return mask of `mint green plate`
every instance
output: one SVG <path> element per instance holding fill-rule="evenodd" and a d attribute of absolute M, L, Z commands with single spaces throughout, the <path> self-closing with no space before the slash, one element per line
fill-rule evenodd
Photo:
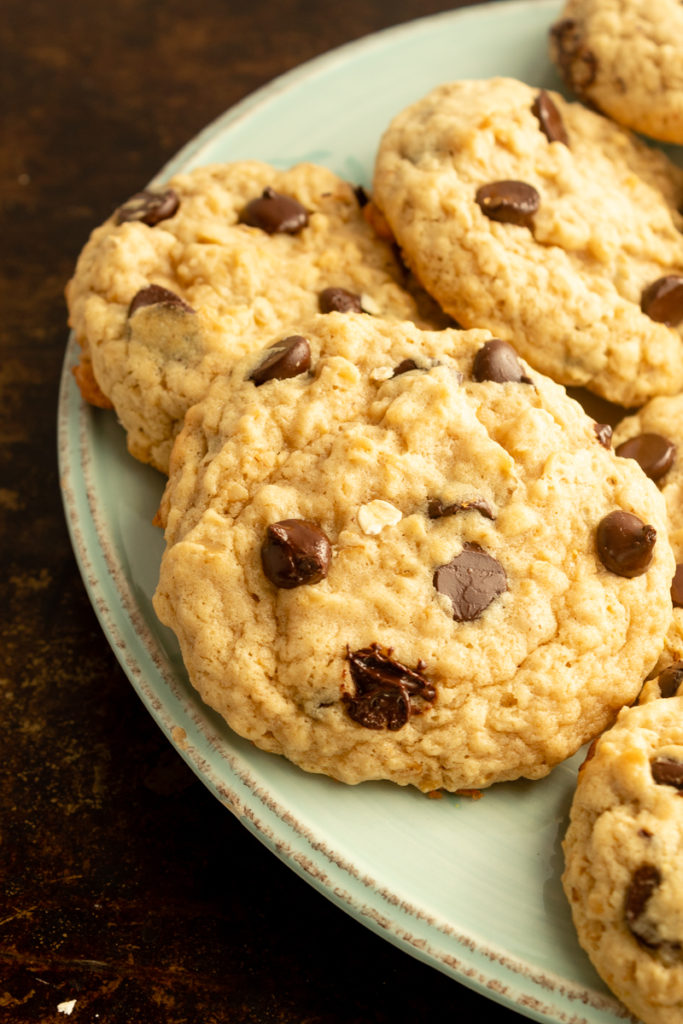
<path fill-rule="evenodd" d="M 73 338 L 67 351 L 61 386 L 59 417 L 60 470 L 67 521 L 85 584 L 101 625 L 130 680 L 161 729 L 215 796 L 282 860 L 336 904 L 388 940 L 455 979 L 533 1019 L 568 1024 L 609 1024 L 628 1016 L 597 977 L 577 943 L 561 886 L 561 843 L 580 753 L 541 782 L 498 785 L 477 801 L 447 795 L 438 801 L 382 782 L 346 787 L 322 777 L 307 775 L 279 757 L 262 753 L 236 736 L 201 701 L 188 682 L 174 637 L 156 621 L 151 602 L 163 546 L 161 532 L 151 524 L 163 487 L 162 476 L 127 456 L 123 433 L 112 414 L 83 405 L 70 371 L 78 356 Z M 430 17 L 371 36 L 327 54 L 282 77 L 233 108 L 198 135 L 154 179 L 214 161 L 260 158 L 282 168 L 304 159 L 324 164 L 355 183 L 369 184 L 378 137 L 394 113 L 443 80 L 506 74 L 539 86 L 560 87 L 547 56 L 547 29 L 559 10 L 556 2 L 511 0 Z"/>

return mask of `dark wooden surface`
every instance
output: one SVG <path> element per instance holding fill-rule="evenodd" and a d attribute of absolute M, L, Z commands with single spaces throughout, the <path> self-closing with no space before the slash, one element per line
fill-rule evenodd
<path fill-rule="evenodd" d="M 109 1024 L 391 1024 L 488 1019 L 510 1023 L 523 1019 L 475 994 L 389 945 L 328 903 L 262 847 L 208 792 L 164 739 L 126 680 L 96 622 L 74 561 L 64 523 L 57 477 L 55 423 L 58 382 L 67 334 L 63 289 L 88 233 L 116 204 L 141 187 L 174 152 L 215 116 L 274 76 L 326 50 L 375 30 L 457 5 L 437 0 L 347 0 L 342 4 L 312 0 L 108 0 L 5 0 L 0 7 L 0 290 L 0 881 L 0 1020 L 21 1023 L 66 1021 Z M 76 999 L 71 1016 L 58 1012 L 58 1004 Z"/>

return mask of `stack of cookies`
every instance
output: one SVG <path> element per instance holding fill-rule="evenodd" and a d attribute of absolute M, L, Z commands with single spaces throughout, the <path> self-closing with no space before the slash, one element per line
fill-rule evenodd
<path fill-rule="evenodd" d="M 91 235 L 67 289 L 70 319 L 83 353 L 75 374 L 85 400 L 116 411 L 132 454 L 168 476 L 157 518 L 167 540 L 154 602 L 157 615 L 176 633 L 192 685 L 238 734 L 308 770 L 351 784 L 381 778 L 422 790 L 477 791 L 503 780 L 540 778 L 590 740 L 594 744 L 580 775 L 567 841 L 565 885 L 582 943 L 613 991 L 648 1022 L 679 1022 L 683 1013 L 683 889 L 674 862 L 683 837 L 682 697 L 672 696 L 683 676 L 683 400 L 683 172 L 664 155 L 594 109 L 508 78 L 444 83 L 395 117 L 379 141 L 371 198 L 324 168 L 305 163 L 282 171 L 255 160 L 200 168 L 133 196 Z M 585 38 L 595 10 L 629 6 L 576 0 L 551 33 L 551 48 L 571 88 L 616 119 L 625 107 L 605 101 L 607 60 Z M 675 110 L 636 126 L 668 139 L 683 121 Z M 610 424 L 593 419 L 591 400 L 610 410 Z"/>

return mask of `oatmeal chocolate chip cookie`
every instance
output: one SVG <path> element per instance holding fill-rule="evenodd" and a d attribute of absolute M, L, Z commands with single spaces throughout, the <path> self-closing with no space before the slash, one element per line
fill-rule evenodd
<path fill-rule="evenodd" d="M 581 767 L 564 844 L 565 862 L 563 884 L 580 942 L 604 981 L 636 1016 L 647 1024 L 679 1024 L 683 1016 L 683 879 L 680 868 L 683 846 L 683 697 L 676 696 L 621 710 L 615 725 L 590 747 L 587 759 Z"/>
<path fill-rule="evenodd" d="M 303 767 L 350 783 L 383 778 L 425 790 L 479 788 L 504 779 L 540 777 L 612 721 L 621 705 L 632 702 L 658 655 L 671 615 L 669 587 L 674 561 L 666 539 L 663 497 L 632 460 L 619 459 L 599 441 L 594 422 L 560 387 L 523 364 L 508 344 L 484 331 L 423 332 L 413 325 L 336 312 L 317 319 L 237 362 L 188 413 L 174 446 L 161 512 L 167 543 L 154 602 L 159 618 L 176 632 L 192 684 L 239 734 Z"/>
<path fill-rule="evenodd" d="M 593 105 L 621 124 L 662 141 L 683 144 L 683 10 L 678 0 L 567 0 L 560 17 L 550 30 L 550 53 L 568 87 L 582 100 Z"/>
<path fill-rule="evenodd" d="M 666 638 L 660 663 L 661 667 L 672 661 L 683 659 L 683 394 L 652 399 L 636 413 L 623 419 L 615 429 L 612 440 L 617 456 L 634 459 L 649 477 L 654 480 L 665 498 L 669 539 L 676 561 L 676 565 L 671 588 L 673 607 L 673 620 Z"/>
<path fill-rule="evenodd" d="M 67 289 L 70 322 L 83 349 L 83 360 L 104 399 L 113 405 L 126 431 L 131 454 L 166 472 L 172 440 L 188 407 L 202 397 L 210 381 L 237 355 L 262 348 L 264 340 L 322 309 L 352 308 L 387 317 L 419 319 L 415 300 L 402 286 L 404 274 L 389 243 L 378 238 L 364 216 L 356 190 L 325 168 L 303 163 L 285 172 L 256 161 L 208 166 L 173 178 L 167 186 L 134 195 L 94 232 L 84 248 Z"/>
<path fill-rule="evenodd" d="M 683 171 L 601 115 L 515 80 L 500 79 L 445 83 L 399 114 L 384 133 L 377 155 L 373 199 L 387 218 L 406 259 L 426 289 L 464 328 L 485 327 L 511 343 L 530 364 L 564 385 L 581 385 L 622 406 L 637 406 L 653 396 L 683 390 L 683 222 L 678 208 L 683 198 Z"/>

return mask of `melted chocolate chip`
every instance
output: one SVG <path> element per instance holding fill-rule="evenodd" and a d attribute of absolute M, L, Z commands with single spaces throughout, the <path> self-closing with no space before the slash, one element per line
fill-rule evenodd
<path fill-rule="evenodd" d="M 266 536 L 261 549 L 262 564 L 265 575 L 277 587 L 287 589 L 318 582 L 327 576 L 331 557 L 331 545 L 325 533 L 314 523 L 297 519 L 288 519 L 271 524 L 267 527 Z"/>
<path fill-rule="evenodd" d="M 674 575 L 671 586 L 671 596 L 672 602 L 675 607 L 683 607 L 683 563 L 678 563 L 676 566 Z"/>
<path fill-rule="evenodd" d="M 635 459 L 641 467 L 647 476 L 654 480 L 658 480 L 670 469 L 673 464 L 676 453 L 676 445 L 664 436 L 654 433 L 642 433 L 622 443 L 616 447 L 615 452 L 618 456 Z"/>
<path fill-rule="evenodd" d="M 308 223 L 308 212 L 296 199 L 276 192 L 272 187 L 266 187 L 260 197 L 252 200 L 246 205 L 239 218 L 240 223 L 259 228 L 269 234 L 279 233 L 296 234 L 302 230 Z"/>
<path fill-rule="evenodd" d="M 569 145 L 568 136 L 561 116 L 555 104 L 546 90 L 540 90 L 532 105 L 532 111 L 539 121 L 540 127 L 549 142 L 560 142 L 566 146 Z"/>
<path fill-rule="evenodd" d="M 180 204 L 179 197 L 173 189 L 168 189 L 161 192 L 152 190 L 145 190 L 137 193 L 129 199 L 116 211 L 115 218 L 117 224 L 132 221 L 139 221 L 151 226 L 171 217 L 175 214 Z"/>
<path fill-rule="evenodd" d="M 662 755 L 655 758 L 651 761 L 651 771 L 653 779 L 657 784 L 670 786 L 683 791 L 683 763 L 671 757 Z"/>
<path fill-rule="evenodd" d="M 477 382 L 492 381 L 498 383 L 511 382 L 532 383 L 530 378 L 525 375 L 514 348 L 506 341 L 496 338 L 488 341 L 477 351 L 473 364 L 472 376 Z"/>
<path fill-rule="evenodd" d="M 414 370 L 418 369 L 416 362 L 410 358 L 406 358 L 399 363 L 395 368 L 393 372 L 393 377 L 395 377 Z"/>
<path fill-rule="evenodd" d="M 329 313 L 335 311 L 345 313 L 349 312 L 358 313 L 363 312 L 360 296 L 342 287 L 328 287 L 319 293 L 319 308 L 321 313 Z"/>
<path fill-rule="evenodd" d="M 608 424 L 595 422 L 593 428 L 599 443 L 608 450 L 611 448 L 611 442 L 613 431 L 612 427 Z"/>
<path fill-rule="evenodd" d="M 476 201 L 485 215 L 491 220 L 531 228 L 533 221 L 533 217 L 540 205 L 540 197 L 538 191 L 532 186 L 524 182 L 512 180 L 503 180 L 481 186 L 476 193 Z"/>
<path fill-rule="evenodd" d="M 282 380 L 297 376 L 310 368 L 311 356 L 310 347 L 307 339 L 300 335 L 292 335 L 275 343 L 268 348 L 262 361 L 252 372 L 249 378 L 258 386 L 275 379 Z"/>
<path fill-rule="evenodd" d="M 641 310 L 653 320 L 671 326 L 677 325 L 683 318 L 683 275 L 670 274 L 659 278 L 644 289 L 641 298 Z"/>
<path fill-rule="evenodd" d="M 563 19 L 551 27 L 550 34 L 555 47 L 559 69 L 568 85 L 580 96 L 585 98 L 585 92 L 595 80 L 597 69 L 597 58 L 584 42 L 579 25 L 572 19 Z"/>
<path fill-rule="evenodd" d="M 647 946 L 657 946 L 656 930 L 653 925 L 644 918 L 646 907 L 650 898 L 661 883 L 661 876 L 659 870 L 652 864 L 643 864 L 634 871 L 631 881 L 626 893 L 624 914 L 627 926 L 636 939 Z"/>
<path fill-rule="evenodd" d="M 161 304 L 168 306 L 175 306 L 189 313 L 195 313 L 194 309 L 175 293 L 164 287 L 156 284 L 151 284 L 137 292 L 131 301 L 127 314 L 129 318 L 139 309 L 146 306 Z"/>
<path fill-rule="evenodd" d="M 391 649 L 384 650 L 375 642 L 370 647 L 347 653 L 356 692 L 354 696 L 344 694 L 343 698 L 349 717 L 365 728 L 397 730 L 406 724 L 411 714 L 420 713 L 422 709 L 413 699 L 418 697 L 426 701 L 434 701 L 436 694 L 435 688 L 422 674 L 424 666 L 421 661 L 413 670 L 391 658 Z"/>
<path fill-rule="evenodd" d="M 676 695 L 679 687 L 683 681 L 683 661 L 677 661 L 668 666 L 658 677 L 657 681 L 662 698 L 669 698 Z"/>
<path fill-rule="evenodd" d="M 436 519 L 450 516 L 462 511 L 473 510 L 477 511 L 490 520 L 495 520 L 495 516 L 489 504 L 483 499 L 477 498 L 460 502 L 456 502 L 446 505 L 438 498 L 428 499 L 427 507 L 429 518 Z"/>
<path fill-rule="evenodd" d="M 643 574 L 648 568 L 652 560 L 657 531 L 653 526 L 645 524 L 634 514 L 620 510 L 615 510 L 604 517 L 597 526 L 597 544 L 598 554 L 604 566 L 610 571 L 618 575 L 629 578 Z"/>
<path fill-rule="evenodd" d="M 450 599 L 453 610 L 454 621 L 471 621 L 479 617 L 495 598 L 507 589 L 507 577 L 501 564 L 475 544 L 465 544 L 462 552 L 449 563 L 438 567 L 433 576 L 433 584 L 436 590 Z"/>

